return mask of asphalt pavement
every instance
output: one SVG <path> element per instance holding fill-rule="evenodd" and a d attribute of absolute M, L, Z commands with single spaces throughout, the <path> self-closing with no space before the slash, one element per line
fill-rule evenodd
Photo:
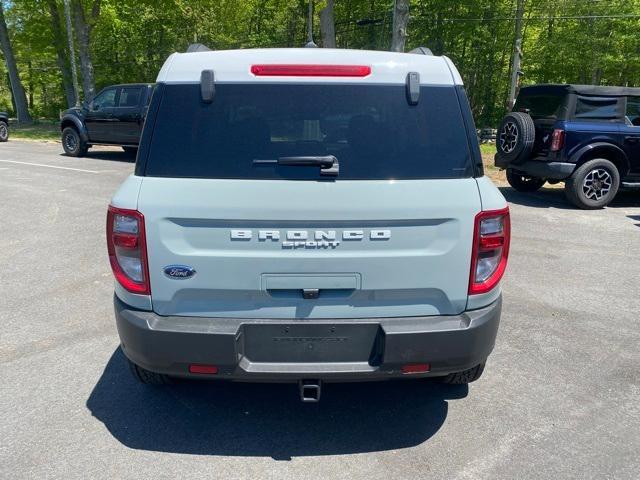
<path fill-rule="evenodd" d="M 504 283 L 503 314 L 497 344 L 481 380 L 468 386 L 442 386 L 429 381 L 325 385 L 320 404 L 301 404 L 295 386 L 186 382 L 158 389 L 135 384 L 119 349 L 112 304 L 113 281 L 106 253 L 104 228 L 107 203 L 123 179 L 133 171 L 133 158 L 118 149 L 92 149 L 86 159 L 64 157 L 60 144 L 12 141 L 0 145 L 0 479 L 82 478 L 367 479 L 637 479 L 640 464 L 640 193 L 622 193 L 608 209 L 582 212 L 569 207 L 559 188 L 526 195 L 502 188 L 511 206 L 513 236 L 510 262 Z"/>

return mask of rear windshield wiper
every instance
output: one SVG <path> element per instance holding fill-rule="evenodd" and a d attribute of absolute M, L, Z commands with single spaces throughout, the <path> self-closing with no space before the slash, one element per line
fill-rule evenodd
<path fill-rule="evenodd" d="M 337 158 L 332 155 L 328 155 L 324 156 L 290 156 L 280 157 L 277 159 L 254 159 L 252 164 L 256 165 L 273 164 L 291 166 L 316 166 L 320 167 L 320 175 L 327 176 L 338 176 L 339 172 L 339 163 Z"/>

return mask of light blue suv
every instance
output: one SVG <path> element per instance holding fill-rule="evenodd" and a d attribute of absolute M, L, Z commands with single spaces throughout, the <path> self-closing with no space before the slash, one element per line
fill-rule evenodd
<path fill-rule="evenodd" d="M 144 128 L 135 170 L 114 196 L 106 219 L 109 255 L 115 278 L 115 311 L 122 347 L 136 377 L 144 383 L 164 383 L 173 376 L 250 381 L 298 382 L 303 401 L 318 401 L 322 382 L 437 377 L 449 383 L 467 383 L 479 378 L 495 341 L 501 310 L 500 281 L 506 268 L 510 237 L 509 213 L 504 197 L 484 175 L 473 120 L 459 74 L 448 58 L 422 54 L 320 49 L 266 49 L 172 54 L 160 71 Z"/>

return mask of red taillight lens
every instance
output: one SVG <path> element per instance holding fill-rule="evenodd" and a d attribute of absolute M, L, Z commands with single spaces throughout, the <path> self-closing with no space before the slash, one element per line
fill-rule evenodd
<path fill-rule="evenodd" d="M 501 279 L 506 268 L 510 241 L 510 219 L 508 207 L 501 210 L 488 211 L 480 212 L 475 218 L 474 236 L 472 252 L 469 294 L 475 294 L 486 293 L 495 287 Z"/>
<path fill-rule="evenodd" d="M 259 64 L 251 66 L 251 73 L 257 76 L 309 76 L 332 77 L 365 77 L 371 73 L 371 67 L 360 65 L 335 65 L 285 64 Z"/>
<path fill-rule="evenodd" d="M 107 217 L 107 244 L 110 263 L 116 280 L 127 290 L 133 293 L 149 295 L 150 291 L 145 232 L 144 218 L 142 214 L 135 210 L 121 209 L 109 205 Z"/>
<path fill-rule="evenodd" d="M 552 136 L 551 151 L 558 151 L 562 149 L 564 145 L 565 135 L 565 131 L 560 129 L 554 129 Z"/>

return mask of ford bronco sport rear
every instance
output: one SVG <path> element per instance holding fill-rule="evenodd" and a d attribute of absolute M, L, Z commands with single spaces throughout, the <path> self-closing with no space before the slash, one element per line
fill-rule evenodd
<path fill-rule="evenodd" d="M 582 85 L 536 85 L 521 89 L 513 111 L 504 118 L 497 132 L 495 165 L 506 170 L 507 179 L 511 186 L 520 192 L 534 192 L 547 183 L 564 181 L 567 198 L 575 205 L 585 209 L 600 208 L 611 203 L 620 186 L 640 188 L 640 88 L 586 86 Z"/>
<path fill-rule="evenodd" d="M 500 280 L 505 270 L 509 245 L 509 213 L 502 195 L 483 174 L 474 125 L 459 75 L 448 58 L 411 54 L 315 49 L 276 49 L 174 54 L 161 70 L 142 136 L 135 174 L 128 178 L 113 199 L 107 222 L 109 253 L 116 280 L 115 312 L 123 350 L 137 378 L 148 383 L 163 383 L 171 376 L 193 376 L 235 380 L 300 382 L 303 399 L 318 399 L 320 382 L 435 376 L 452 383 L 467 383 L 479 377 L 494 344 L 501 310 Z"/>

